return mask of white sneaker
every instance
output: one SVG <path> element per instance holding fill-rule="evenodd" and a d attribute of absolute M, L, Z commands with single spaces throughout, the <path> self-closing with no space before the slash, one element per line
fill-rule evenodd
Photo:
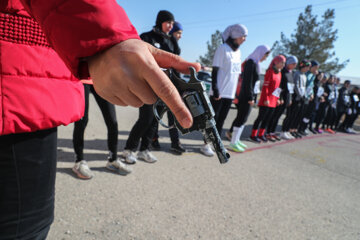
<path fill-rule="evenodd" d="M 137 161 L 137 159 L 135 155 L 135 152 L 134 152 L 130 150 L 124 150 L 123 152 L 123 156 L 125 160 L 126 163 L 131 164 L 135 164 Z"/>
<path fill-rule="evenodd" d="M 149 163 L 154 163 L 158 160 L 149 150 L 145 150 L 143 151 L 139 151 L 137 155 L 137 158 Z"/>
<path fill-rule="evenodd" d="M 292 135 L 291 138 L 287 132 L 281 132 L 280 137 L 285 140 L 289 140 L 292 139 Z"/>
<path fill-rule="evenodd" d="M 209 156 L 210 157 L 214 156 L 214 152 L 211 147 L 210 144 L 204 144 L 200 149 L 200 150 L 205 156 Z"/>
<path fill-rule="evenodd" d="M 293 140 L 291 139 L 295 139 L 295 137 L 291 135 L 291 133 L 290 132 L 286 132 L 286 134 L 289 138 L 289 139 Z"/>
<path fill-rule="evenodd" d="M 352 128 L 350 128 L 346 129 L 350 132 L 348 133 L 356 134 L 357 132 Z"/>
<path fill-rule="evenodd" d="M 122 162 L 118 159 L 115 160 L 111 162 L 109 160 L 106 165 L 106 168 L 112 171 L 116 171 L 117 172 L 127 174 L 132 172 L 132 170 L 129 166 Z"/>
<path fill-rule="evenodd" d="M 86 179 L 90 179 L 94 176 L 87 163 L 85 160 L 81 160 L 80 162 L 75 163 L 74 168 L 73 166 L 72 170 L 79 178 Z"/>

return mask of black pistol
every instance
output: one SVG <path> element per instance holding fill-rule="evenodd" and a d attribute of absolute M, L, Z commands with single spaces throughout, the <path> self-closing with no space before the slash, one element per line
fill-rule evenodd
<path fill-rule="evenodd" d="M 212 142 L 219 160 L 221 164 L 228 162 L 230 155 L 226 150 L 222 142 L 219 134 L 216 128 L 216 123 L 214 119 L 214 111 L 210 102 L 209 98 L 205 92 L 206 88 L 203 82 L 197 79 L 195 68 L 189 67 L 191 76 L 188 82 L 178 77 L 172 69 L 165 70 L 165 72 L 171 80 L 179 92 L 185 104 L 189 110 L 193 118 L 193 125 L 189 128 L 183 128 L 175 118 L 175 126 L 168 126 L 162 122 L 162 117 L 166 111 L 170 111 L 168 107 L 163 103 L 161 99 L 157 100 L 153 107 L 154 114 L 159 123 L 166 128 L 177 127 L 183 135 L 196 130 L 202 132 L 207 143 Z"/>

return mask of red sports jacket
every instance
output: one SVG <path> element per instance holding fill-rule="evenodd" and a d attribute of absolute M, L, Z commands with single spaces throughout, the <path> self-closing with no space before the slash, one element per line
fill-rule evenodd
<path fill-rule="evenodd" d="M 132 38 L 139 38 L 137 33 L 123 9 L 113 0 L 102 1 L 82 0 L 1 0 L 0 5 L 0 135 L 25 132 L 30 132 L 68 124 L 80 119 L 84 112 L 83 84 L 78 80 L 79 74 L 79 64 L 83 58 L 91 56 L 120 42 Z"/>
<path fill-rule="evenodd" d="M 281 77 L 281 72 L 277 73 L 276 74 L 274 70 L 275 69 L 271 68 L 266 71 L 266 72 L 260 98 L 258 105 L 259 106 L 267 106 L 263 104 L 265 101 L 269 101 L 269 103 L 267 107 L 275 108 L 277 104 L 277 100 L 279 99 L 279 96 L 275 96 L 278 94 L 276 92 L 280 95 L 280 88 L 276 91 L 275 90 L 280 87 Z"/>

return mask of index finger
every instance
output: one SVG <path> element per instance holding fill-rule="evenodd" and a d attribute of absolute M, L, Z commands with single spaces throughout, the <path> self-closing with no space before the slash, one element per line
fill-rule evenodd
<path fill-rule="evenodd" d="M 144 69 L 144 77 L 147 82 L 154 91 L 159 98 L 162 99 L 164 103 L 168 106 L 182 127 L 186 128 L 190 128 L 192 125 L 192 118 L 191 114 L 188 109 L 185 105 L 178 91 L 169 78 L 157 65 L 154 60 L 153 66 L 149 66 L 148 68 Z"/>
<path fill-rule="evenodd" d="M 200 63 L 196 63 L 185 61 L 184 59 L 177 55 L 156 48 L 149 44 L 148 43 L 148 47 L 158 65 L 163 68 L 173 68 L 183 73 L 189 73 L 189 67 L 194 67 L 197 73 L 201 68 L 201 67 Z"/>

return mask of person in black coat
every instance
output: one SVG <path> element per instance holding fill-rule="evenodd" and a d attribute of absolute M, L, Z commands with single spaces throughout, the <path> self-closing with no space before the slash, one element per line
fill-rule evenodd
<path fill-rule="evenodd" d="M 157 122 L 153 112 L 153 105 L 144 104 L 143 106 L 139 108 L 139 118 L 131 130 L 125 146 L 123 153 L 126 163 L 135 163 L 137 159 L 141 159 L 147 162 L 152 163 L 157 161 L 157 159 L 149 150 L 152 139 L 157 130 Z M 174 21 L 174 17 L 172 13 L 162 9 L 157 15 L 156 24 L 151 31 L 141 34 L 140 37 L 143 41 L 147 42 L 158 48 L 172 53 L 179 54 L 181 49 L 178 47 L 177 40 L 171 35 L 169 33 L 173 27 Z M 177 129 L 173 129 L 170 133 L 171 135 L 172 143 L 180 145 Z M 136 157 L 134 152 L 137 150 L 140 140 L 141 138 L 140 150 Z"/>
<path fill-rule="evenodd" d="M 352 90 L 349 96 L 350 105 L 349 106 L 346 112 L 346 115 L 344 120 L 340 125 L 338 128 L 338 131 L 342 131 L 346 133 L 354 133 L 352 129 L 353 124 L 355 121 L 359 113 L 359 99 L 358 92 L 359 94 L 359 89 L 356 85 Z"/>
<path fill-rule="evenodd" d="M 327 132 L 333 134 L 335 133 L 334 128 L 336 117 L 337 112 L 336 111 L 337 95 L 337 91 L 335 83 L 335 76 L 331 75 L 329 80 L 328 81 L 325 85 L 325 92 L 327 93 L 327 97 L 326 101 L 328 106 L 327 113 L 325 119 L 323 123 L 323 129 Z"/>
<path fill-rule="evenodd" d="M 349 108 L 351 103 L 350 100 L 350 93 L 349 88 L 351 83 L 350 80 L 346 80 L 344 83 L 344 84 L 339 90 L 339 92 L 337 104 L 337 117 L 335 122 L 335 126 L 336 130 L 339 126 L 339 123 L 343 115 L 346 114 L 346 113 Z"/>

